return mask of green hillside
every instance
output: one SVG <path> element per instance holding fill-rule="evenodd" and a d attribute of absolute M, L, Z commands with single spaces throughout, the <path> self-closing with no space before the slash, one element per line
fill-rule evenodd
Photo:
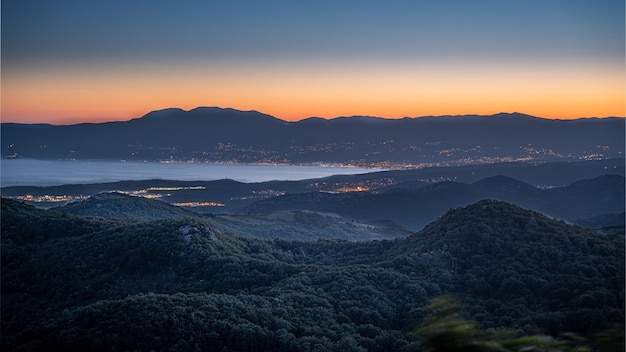
<path fill-rule="evenodd" d="M 157 220 L 171 218 L 189 218 L 200 217 L 197 213 L 178 207 L 162 201 L 140 197 L 131 196 L 116 192 L 107 192 L 94 195 L 84 200 L 51 209 L 53 211 L 71 213 L 76 215 L 109 218 L 144 220 Z"/>
<path fill-rule="evenodd" d="M 186 218 L 149 221 L 106 220 L 45 211 L 2 198 L 2 350 L 45 351 L 57 350 L 128 351 L 399 351 L 412 349 L 416 340 L 412 332 L 428 314 L 422 309 L 432 298 L 453 293 L 466 304 L 468 316 L 487 328 L 510 328 L 554 334 L 569 331 L 585 336 L 624 320 L 624 238 L 585 231 L 502 202 L 486 201 L 450 211 L 419 233 L 405 239 L 362 242 L 323 240 L 315 242 L 247 239 L 217 230 L 207 220 Z"/>

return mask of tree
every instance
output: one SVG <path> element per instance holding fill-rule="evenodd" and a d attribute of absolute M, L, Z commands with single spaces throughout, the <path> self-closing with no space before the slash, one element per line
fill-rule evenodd
<path fill-rule="evenodd" d="M 434 299 L 426 308 L 430 314 L 416 331 L 420 338 L 421 346 L 417 346 L 433 352 L 453 352 L 457 351 L 482 352 L 549 352 L 571 351 L 578 352 L 593 351 L 584 338 L 574 334 L 567 334 L 558 339 L 547 335 L 524 335 L 518 331 L 508 330 L 482 331 L 475 322 L 464 320 L 460 315 L 461 307 L 457 300 L 450 296 L 444 296 Z M 604 346 L 611 346 L 605 351 L 612 351 L 620 344 L 615 344 L 614 335 L 610 335 L 610 341 Z"/>

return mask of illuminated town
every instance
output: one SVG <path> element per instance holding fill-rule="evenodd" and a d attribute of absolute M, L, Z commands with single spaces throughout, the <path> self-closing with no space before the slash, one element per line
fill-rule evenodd
<path fill-rule="evenodd" d="M 437 155 L 445 156 L 445 161 L 402 162 L 391 160 L 374 161 L 354 160 L 347 162 L 328 162 L 290 163 L 295 154 L 314 151 L 321 152 L 349 151 L 358 147 L 352 143 L 291 147 L 289 154 L 280 154 L 259 149 L 239 148 L 233 144 L 220 143 L 217 148 L 219 152 L 236 152 L 240 157 L 223 160 L 224 155 L 211 152 L 203 152 L 197 157 L 189 159 L 175 159 L 176 148 L 167 149 L 172 153 L 171 159 L 160 160 L 164 163 L 214 163 L 237 164 L 243 159 L 254 159 L 258 161 L 247 163 L 254 165 L 298 165 L 344 167 L 376 168 L 382 170 L 397 170 L 420 169 L 431 167 L 439 167 L 520 162 L 538 164 L 550 159 L 559 160 L 597 160 L 606 159 L 610 147 L 606 145 L 597 145 L 582 156 L 564 155 L 547 148 L 537 148 L 530 144 L 518 147 L 517 156 L 488 156 L 480 144 L 467 149 L 453 148 L 446 148 L 444 142 L 425 142 L 422 146 L 412 145 L 408 148 L 412 153 L 424 153 L 422 160 L 429 160 L 428 155 L 433 152 Z M 338 193 L 374 191 L 379 188 L 391 186 L 398 183 L 393 177 L 354 181 L 336 181 L 330 182 L 323 179 L 311 181 L 307 186 L 309 190 L 329 193 Z M 85 194 L 22 194 L 20 195 L 5 195 L 5 197 L 36 204 L 42 207 L 57 206 L 86 199 L 91 195 Z M 202 191 L 207 187 L 199 186 L 151 186 L 136 190 L 109 190 L 132 196 L 166 200 L 180 191 Z M 284 195 L 285 190 L 269 189 L 252 190 L 247 194 L 229 196 L 229 200 L 246 202 Z M 224 200 L 220 201 L 206 199 L 187 201 L 176 199 L 168 201 L 177 206 L 193 208 L 225 207 Z M 414 180 L 429 183 L 445 181 L 455 181 L 455 178 L 429 177 Z M 390 152 L 393 151 L 393 139 L 381 144 Z M 620 150 L 619 155 L 624 155 Z"/>
<path fill-rule="evenodd" d="M 226 204 L 215 202 L 184 202 L 180 203 L 173 203 L 171 204 L 176 206 L 183 207 L 193 207 L 191 208 L 200 207 L 224 207 L 225 205 Z"/>

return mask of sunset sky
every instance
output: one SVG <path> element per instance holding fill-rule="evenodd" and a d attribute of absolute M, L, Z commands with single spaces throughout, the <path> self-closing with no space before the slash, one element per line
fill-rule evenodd
<path fill-rule="evenodd" d="M 314 116 L 327 118 L 352 115 L 369 115 L 392 118 L 406 116 L 484 114 L 515 111 L 550 118 L 625 116 L 624 0 L 545 0 L 505 1 L 501 0 L 295 1 L 146 1 L 2 0 L 2 122 L 42 122 L 58 124 L 126 120 L 142 116 L 150 111 L 171 107 L 190 109 L 203 105 L 260 111 L 288 121 Z"/>

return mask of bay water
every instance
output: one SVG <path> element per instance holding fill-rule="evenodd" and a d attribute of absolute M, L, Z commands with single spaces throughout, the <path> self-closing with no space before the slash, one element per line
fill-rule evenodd
<path fill-rule="evenodd" d="M 319 178 L 334 175 L 357 174 L 379 171 L 384 169 L 331 166 L 268 165 L 262 164 L 236 164 L 169 162 L 78 161 L 59 161 L 28 159 L 2 159 L 0 167 L 0 187 L 21 186 L 50 186 L 68 184 L 78 184 L 111 182 L 127 180 L 141 180 L 156 179 L 190 181 L 206 181 L 222 179 L 232 179 L 237 181 L 249 183 L 276 180 L 297 180 Z"/>

